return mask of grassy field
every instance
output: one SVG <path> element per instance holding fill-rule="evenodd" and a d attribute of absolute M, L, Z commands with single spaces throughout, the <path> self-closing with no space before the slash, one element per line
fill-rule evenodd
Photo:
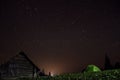
<path fill-rule="evenodd" d="M 117 70 L 109 70 L 98 72 L 91 72 L 77 73 L 70 73 L 58 75 L 52 77 L 48 76 L 50 77 L 38 77 L 33 79 L 27 78 L 18 78 L 14 80 L 120 80 L 120 69 L 115 69 Z"/>

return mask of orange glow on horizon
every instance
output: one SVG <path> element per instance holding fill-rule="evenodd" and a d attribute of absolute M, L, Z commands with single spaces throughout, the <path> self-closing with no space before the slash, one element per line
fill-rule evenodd
<path fill-rule="evenodd" d="M 45 73 L 45 74 L 49 75 L 50 72 L 51 74 L 51 76 L 58 75 L 64 72 L 64 69 L 62 65 L 57 65 L 53 64 L 55 65 L 49 63 L 47 64 L 43 64 L 40 66 L 39 67 L 40 69 L 44 69 Z"/>

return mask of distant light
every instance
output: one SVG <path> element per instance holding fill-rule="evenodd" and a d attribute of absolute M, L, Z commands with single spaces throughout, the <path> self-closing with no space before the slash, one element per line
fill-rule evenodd
<path fill-rule="evenodd" d="M 54 76 L 54 74 L 55 73 L 51 72 L 51 76 Z"/>
<path fill-rule="evenodd" d="M 49 72 L 49 76 L 54 76 L 54 73 L 53 72 Z"/>

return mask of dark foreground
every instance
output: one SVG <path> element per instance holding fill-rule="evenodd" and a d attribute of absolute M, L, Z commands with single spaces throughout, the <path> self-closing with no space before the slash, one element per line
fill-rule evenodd
<path fill-rule="evenodd" d="M 50 77 L 46 76 L 48 77 L 43 77 L 29 78 L 24 78 L 26 77 L 22 78 L 17 78 L 11 79 L 13 78 L 9 79 L 11 78 L 7 79 L 9 78 L 5 79 L 0 79 L 3 80 L 120 80 L 120 69 L 115 69 L 117 70 L 109 70 L 98 72 L 93 72 L 79 73 L 70 73 L 66 74 L 58 75 L 52 77 L 48 76 Z"/>

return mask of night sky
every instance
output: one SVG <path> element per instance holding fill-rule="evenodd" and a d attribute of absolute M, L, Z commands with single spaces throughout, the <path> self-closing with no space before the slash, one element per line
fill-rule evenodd
<path fill-rule="evenodd" d="M 76 72 L 80 71 L 84 68 L 89 64 L 94 64 L 102 68 L 104 64 L 104 57 L 106 52 L 110 58 L 112 62 L 112 64 L 115 64 L 115 62 L 120 61 L 120 5 L 119 0 L 64 0 L 0 0 L 0 63 L 4 63 L 3 62 L 8 60 L 13 56 L 17 54 L 21 51 L 24 51 L 33 62 L 38 66 L 43 69 L 48 73 L 49 71 L 55 74 L 71 72 Z"/>

